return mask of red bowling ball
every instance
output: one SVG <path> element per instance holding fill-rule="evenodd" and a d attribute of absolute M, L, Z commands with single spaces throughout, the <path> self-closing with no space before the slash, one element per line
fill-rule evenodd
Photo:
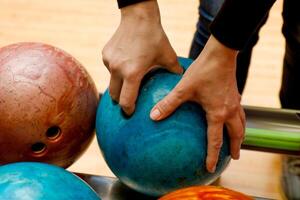
<path fill-rule="evenodd" d="M 76 161 L 87 148 L 91 142 L 94 135 L 94 131 L 96 111 L 98 100 L 98 94 L 94 83 L 88 73 L 79 62 L 70 55 L 63 51 L 55 47 L 49 45 L 38 43 L 19 43 L 0 48 L 0 165 L 13 162 L 22 161 L 34 161 L 51 163 L 66 168 Z"/>

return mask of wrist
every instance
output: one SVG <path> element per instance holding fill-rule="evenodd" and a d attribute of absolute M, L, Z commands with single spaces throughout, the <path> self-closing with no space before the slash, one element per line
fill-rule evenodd
<path fill-rule="evenodd" d="M 211 35 L 208 40 L 202 52 L 198 58 L 197 57 L 197 61 L 199 58 L 199 61 L 204 59 L 205 61 L 203 62 L 218 62 L 218 64 L 214 66 L 218 66 L 221 68 L 234 68 L 235 70 L 235 64 L 238 52 L 237 50 L 233 49 L 230 48 L 224 45 L 220 42 L 212 35 Z"/>
<path fill-rule="evenodd" d="M 236 59 L 238 52 L 237 50 L 230 48 L 226 46 L 220 42 L 212 35 L 211 35 L 205 47 L 208 54 L 219 57 L 225 59 L 232 60 L 236 60 Z"/>
<path fill-rule="evenodd" d="M 121 8 L 121 21 L 130 21 L 145 22 L 156 23 L 160 23 L 160 16 L 159 7 L 156 0 L 147 0 L 149 1 L 145 1 L 138 3 L 134 4 Z"/>
<path fill-rule="evenodd" d="M 198 65 L 203 67 L 207 69 L 221 71 L 230 73 L 235 75 L 236 67 L 236 60 L 238 52 L 238 51 L 227 47 L 221 43 L 215 38 L 211 35 L 210 37 L 201 53 L 195 61 Z"/>

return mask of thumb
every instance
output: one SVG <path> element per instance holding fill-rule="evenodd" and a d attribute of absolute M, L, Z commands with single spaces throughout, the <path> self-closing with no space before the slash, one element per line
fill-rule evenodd
<path fill-rule="evenodd" d="M 151 111 L 150 116 L 151 119 L 156 121 L 161 120 L 167 117 L 172 113 L 174 112 L 176 108 L 177 108 L 183 103 L 187 100 L 187 98 L 183 91 L 178 89 L 177 90 L 177 85 L 165 98 L 160 101 L 153 107 Z"/>
<path fill-rule="evenodd" d="M 183 69 L 180 65 L 177 59 L 177 57 L 174 57 L 176 58 L 168 61 L 167 61 L 161 65 L 165 66 L 165 70 L 166 69 L 171 72 L 174 73 L 178 74 L 182 74 L 184 70 Z"/>
<path fill-rule="evenodd" d="M 159 62 L 164 68 L 173 73 L 180 74 L 182 74 L 184 71 L 182 67 L 181 67 L 177 58 L 177 56 L 175 52 L 171 46 L 169 45 L 165 50 L 163 53 Z"/>

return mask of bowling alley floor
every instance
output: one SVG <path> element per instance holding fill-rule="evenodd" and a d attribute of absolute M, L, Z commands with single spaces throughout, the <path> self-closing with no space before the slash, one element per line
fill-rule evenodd
<path fill-rule="evenodd" d="M 31 0 L 0 0 L 0 46 L 23 41 L 32 41 L 49 43 L 65 50 L 77 58 L 87 69 L 96 83 L 99 91 L 104 91 L 109 82 L 109 74 L 102 63 L 101 50 L 114 31 L 119 22 L 119 14 L 115 0 L 55 0 L 51 1 Z M 278 96 L 280 85 L 282 60 L 284 51 L 284 40 L 281 34 L 281 20 L 282 0 L 278 0 L 272 10 L 268 21 L 260 33 L 260 40 L 254 51 L 248 80 L 242 102 L 242 104 L 280 108 Z M 280 199 L 280 166 L 281 162 L 280 155 L 243 150 L 239 161 L 233 161 L 220 179 L 220 184 L 226 187 L 240 191 L 250 195 L 265 197 L 273 199 Z M 162 21 L 170 40 L 178 55 L 187 56 L 196 23 L 198 0 L 190 1 L 172 0 L 159 1 L 161 9 Z M 70 169 L 77 172 L 110 176 L 114 176 L 105 163 L 98 148 L 96 139 L 87 151 Z"/>

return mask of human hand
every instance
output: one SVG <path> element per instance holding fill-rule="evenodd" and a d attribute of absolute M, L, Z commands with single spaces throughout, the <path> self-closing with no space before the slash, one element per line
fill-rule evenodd
<path fill-rule="evenodd" d="M 237 51 L 230 49 L 223 45 L 211 36 L 202 52 L 199 56 L 187 70 L 181 80 L 171 92 L 162 100 L 155 105 L 152 110 L 150 116 L 154 120 L 162 120 L 171 114 L 178 106 L 187 101 L 191 101 L 199 103 L 205 109 L 208 126 L 208 145 L 206 163 L 207 170 L 214 173 L 218 159 L 223 140 L 223 127 L 226 126 L 230 139 L 230 143 L 231 155 L 233 159 L 238 159 L 241 145 L 243 141 L 245 129 L 245 113 L 240 103 L 241 97 L 237 89 L 236 76 L 236 61 Z"/>
<path fill-rule="evenodd" d="M 182 73 L 183 69 L 179 65 L 176 54 L 171 45 L 161 25 L 159 9 L 156 1 L 145 1 L 145 2 L 134 4 L 121 9 L 121 22 L 117 30 L 102 51 L 103 61 L 105 65 L 111 74 L 109 89 L 110 94 L 113 100 L 119 103 L 123 110 L 127 115 L 131 115 L 134 111 L 135 107 L 135 103 L 142 78 L 152 69 L 159 65 L 174 73 Z"/>

